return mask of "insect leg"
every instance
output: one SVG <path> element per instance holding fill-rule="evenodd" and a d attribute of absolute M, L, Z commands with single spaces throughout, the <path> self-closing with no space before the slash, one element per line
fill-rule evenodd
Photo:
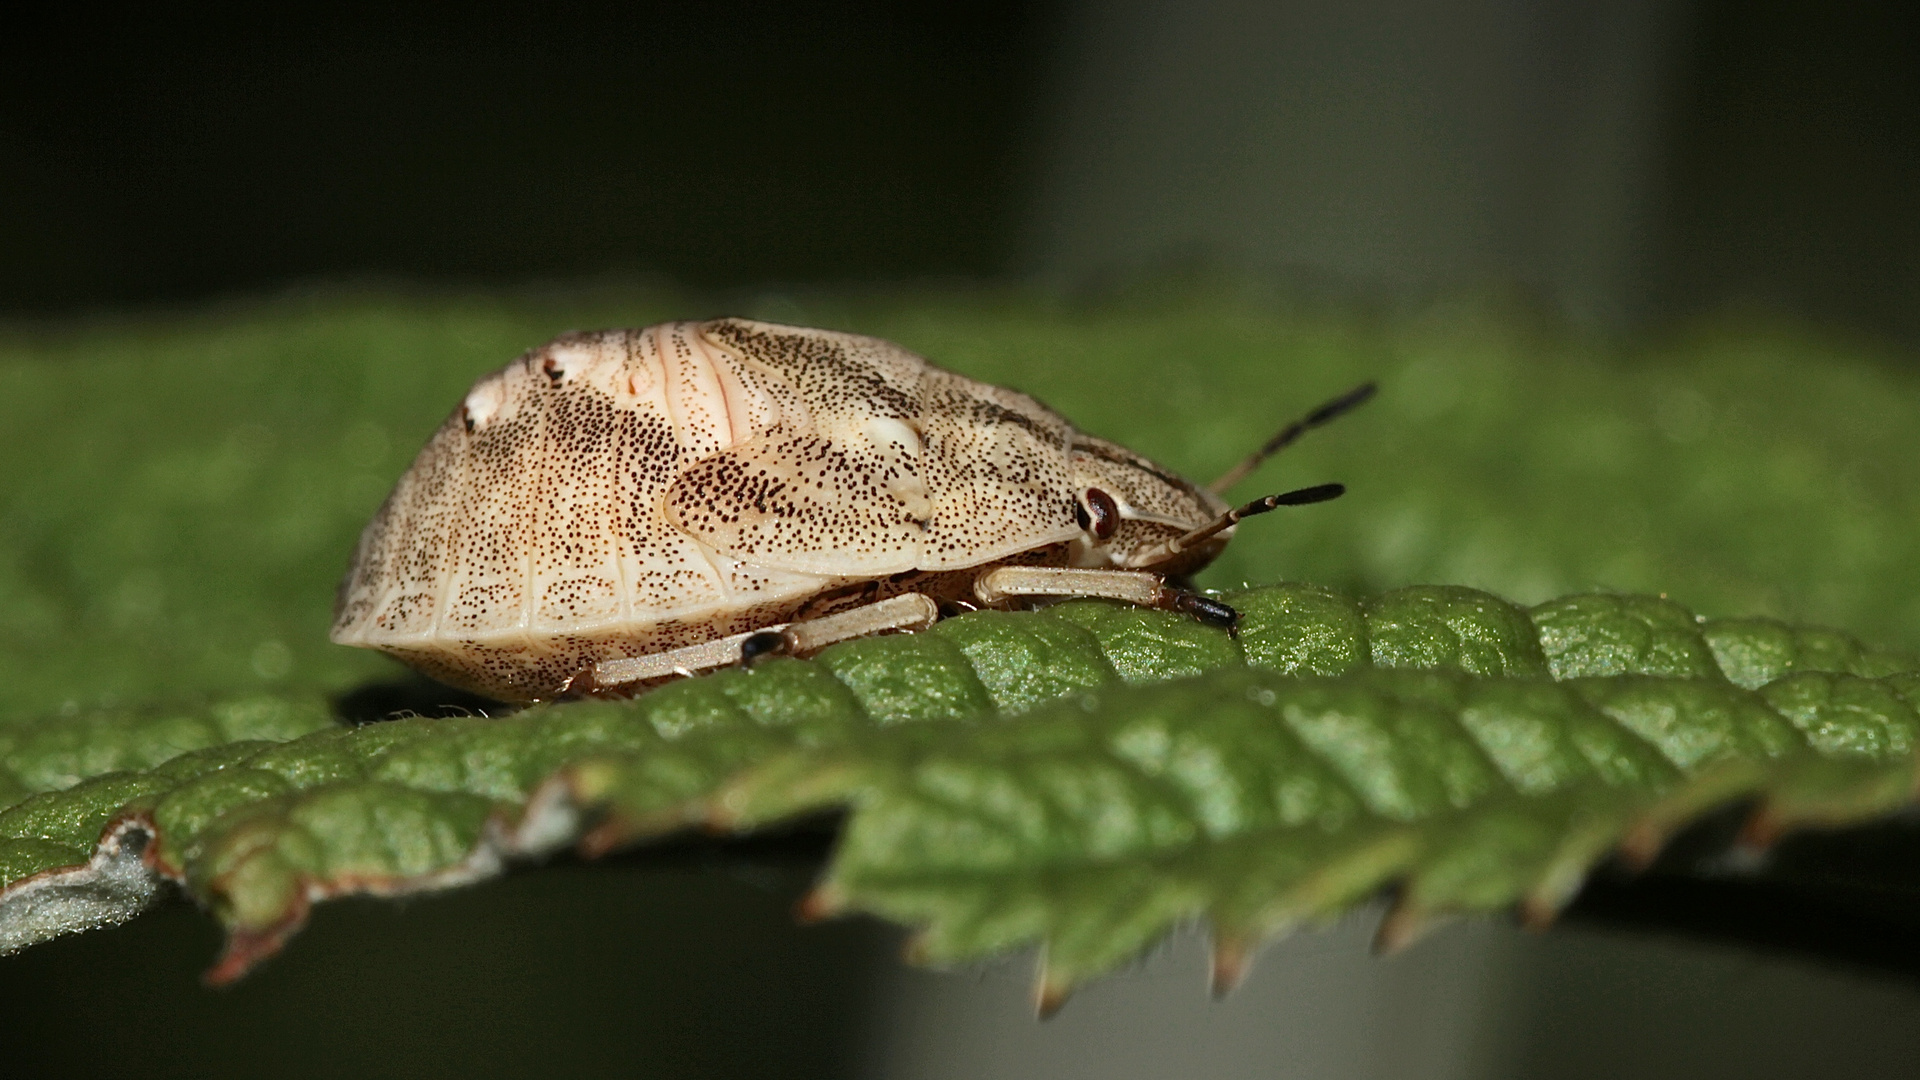
<path fill-rule="evenodd" d="M 641 656 L 600 661 L 582 678 L 569 688 L 576 693 L 609 688 L 646 680 L 662 678 L 684 672 L 693 672 L 736 664 L 741 662 L 744 644 L 766 630 L 737 634 L 694 645 Z M 776 626 L 768 629 L 778 632 L 784 627 Z"/>
<path fill-rule="evenodd" d="M 781 631 L 788 643 L 787 652 L 800 655 L 810 654 L 837 642 L 889 631 L 926 629 L 938 621 L 939 611 L 936 601 L 923 593 L 907 593 L 824 617 L 790 624 Z"/>
<path fill-rule="evenodd" d="M 757 660 L 768 655 L 781 655 L 788 651 L 787 637 L 779 630 L 763 630 L 747 637 L 741 644 L 741 654 L 740 661 L 743 666 L 750 666 Z"/>
<path fill-rule="evenodd" d="M 932 625 L 939 615 L 936 602 L 924 594 L 914 593 L 897 596 L 833 615 L 797 623 L 779 624 L 694 645 L 647 655 L 602 661 L 569 689 L 578 694 L 647 680 L 729 666 L 773 654 L 807 655 L 836 642 L 893 630 L 920 630 Z"/>
<path fill-rule="evenodd" d="M 992 605 L 1021 597 L 1103 597 L 1145 606 L 1159 607 L 1166 587 L 1161 575 L 1142 571 L 1060 568 L 1052 567 L 1002 566 L 982 575 L 975 582 L 974 593 L 985 604 Z"/>
<path fill-rule="evenodd" d="M 1233 607 L 1191 591 L 1168 586 L 1161 575 L 1142 571 L 1013 566 L 1003 566 L 983 575 L 975 581 L 975 593 L 984 604 L 992 605 L 1021 597 L 1100 597 L 1187 614 L 1204 623 L 1234 632 L 1239 616 Z"/>

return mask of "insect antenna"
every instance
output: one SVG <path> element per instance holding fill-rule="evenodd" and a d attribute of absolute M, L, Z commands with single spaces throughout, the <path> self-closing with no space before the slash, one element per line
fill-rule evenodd
<path fill-rule="evenodd" d="M 1216 494 L 1222 494 L 1247 476 L 1266 460 L 1298 439 L 1308 431 L 1328 423 L 1364 403 L 1374 395 L 1377 389 L 1376 383 L 1368 382 L 1322 404 L 1304 416 L 1285 426 L 1258 449 L 1208 485 L 1208 490 Z"/>
<path fill-rule="evenodd" d="M 1207 539 L 1249 517 L 1263 514 L 1283 506 L 1298 506 L 1328 501 L 1339 497 L 1345 493 L 1345 485 L 1338 483 L 1327 483 L 1267 496 L 1232 509 L 1205 525 L 1166 543 L 1153 551 L 1152 562 L 1159 562 Z"/>

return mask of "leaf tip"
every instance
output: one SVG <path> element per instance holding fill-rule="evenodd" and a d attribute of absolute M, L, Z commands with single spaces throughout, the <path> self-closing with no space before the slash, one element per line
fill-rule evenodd
<path fill-rule="evenodd" d="M 260 963 L 278 953 L 294 933 L 305 924 L 305 911 L 264 929 L 236 929 L 229 934 L 225 948 L 213 966 L 202 975 L 202 983 L 211 988 L 228 986 L 242 978 Z"/>
<path fill-rule="evenodd" d="M 1658 823 L 1647 819 L 1633 824 L 1621 838 L 1617 851 L 1620 862 L 1631 872 L 1637 874 L 1650 868 L 1665 846 L 1668 838 L 1667 830 Z"/>
<path fill-rule="evenodd" d="M 1065 1005 L 1071 996 L 1074 988 L 1071 982 L 1057 981 L 1043 968 L 1035 988 L 1035 1010 L 1037 1019 L 1044 1021 L 1052 1019 Z"/>
<path fill-rule="evenodd" d="M 1563 849 L 1547 868 L 1522 895 L 1516 908 L 1521 927 L 1530 931 L 1542 931 L 1551 927 L 1585 884 L 1593 865 L 1608 846 L 1617 846 L 1609 838 L 1612 834 L 1611 828 L 1598 828 L 1589 831 L 1575 843 Z"/>
<path fill-rule="evenodd" d="M 643 813 L 630 813 L 618 808 L 607 810 L 595 825 L 579 835 L 573 846 L 583 858 L 596 859 L 645 841 L 652 840 L 685 828 L 702 820 L 684 807 L 675 806 Z"/>
<path fill-rule="evenodd" d="M 1403 894 L 1393 905 L 1382 919 L 1377 930 L 1373 944 L 1374 954 L 1381 956 L 1392 956 L 1414 945 L 1450 920 L 1448 916 L 1436 913 Z"/>
<path fill-rule="evenodd" d="M 1073 973 L 1050 961 L 1047 947 L 1043 946 L 1035 971 L 1034 998 L 1036 1018 L 1042 1021 L 1050 1020 L 1064 1007 L 1078 984 Z"/>
<path fill-rule="evenodd" d="M 1750 814 L 1743 824 L 1734 842 L 1734 847 L 1740 850 L 1748 858 L 1758 857 L 1772 848 L 1787 831 L 1788 823 L 1783 815 L 1764 803 Z"/>
<path fill-rule="evenodd" d="M 1213 942 L 1210 970 L 1210 991 L 1215 1000 L 1222 1000 L 1244 983 L 1252 968 L 1256 950 L 1252 941 L 1236 936 L 1220 935 Z"/>
<path fill-rule="evenodd" d="M 932 951 L 929 941 L 929 935 L 925 930 L 913 934 L 907 939 L 902 948 L 902 959 L 905 963 L 915 966 L 927 966 L 931 963 Z"/>
<path fill-rule="evenodd" d="M 1536 893 L 1523 898 L 1518 905 L 1518 915 L 1521 926 L 1528 931 L 1542 932 L 1552 927 L 1564 906 L 1564 899 Z"/>
<path fill-rule="evenodd" d="M 609 814 L 597 824 L 583 833 L 575 843 L 575 850 L 583 858 L 592 860 L 601 858 L 629 844 L 638 830 L 629 822 L 616 814 Z"/>
<path fill-rule="evenodd" d="M 796 905 L 796 916 L 801 923 L 816 923 L 836 916 L 847 910 L 848 898 L 844 891 L 829 882 L 820 884 L 806 894 Z M 920 940 L 917 936 L 908 943 L 910 954 Z"/>

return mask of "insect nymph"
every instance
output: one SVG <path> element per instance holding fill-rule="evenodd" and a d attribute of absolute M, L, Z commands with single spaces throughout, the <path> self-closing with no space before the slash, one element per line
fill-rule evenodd
<path fill-rule="evenodd" d="M 839 639 L 929 626 L 946 606 L 1010 606 L 1036 597 L 1103 596 L 1180 611 L 1231 629 L 1232 609 L 1175 585 L 1219 553 L 1239 519 L 1277 506 L 1332 499 L 1342 488 L 1325 484 L 1231 508 L 1216 494 L 1281 445 L 1366 398 L 1364 386 L 1290 426 L 1209 491 L 1118 445 L 1083 433 L 1029 396 L 952 374 L 889 342 L 848 334 L 732 319 L 563 336 L 480 380 L 429 442 L 364 531 L 338 598 L 332 640 L 386 651 L 437 679 L 504 700 L 536 700 L 636 684 L 743 661 L 768 652 L 806 653 Z"/>

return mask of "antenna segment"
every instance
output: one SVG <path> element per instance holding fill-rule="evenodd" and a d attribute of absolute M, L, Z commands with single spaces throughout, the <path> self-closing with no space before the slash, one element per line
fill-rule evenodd
<path fill-rule="evenodd" d="M 1330 422 L 1369 400 L 1377 390 L 1377 385 L 1369 381 L 1320 406 L 1284 427 L 1253 453 L 1208 485 L 1208 490 L 1220 495 L 1245 478 L 1266 460 L 1298 439 L 1307 432 Z"/>

